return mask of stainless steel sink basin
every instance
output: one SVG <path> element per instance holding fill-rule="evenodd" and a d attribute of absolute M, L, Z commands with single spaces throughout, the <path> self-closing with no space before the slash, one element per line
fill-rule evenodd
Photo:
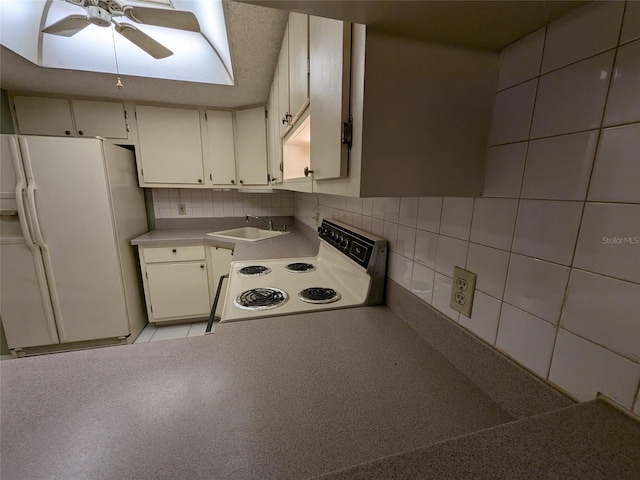
<path fill-rule="evenodd" d="M 285 231 L 265 230 L 254 227 L 242 227 L 228 230 L 206 233 L 210 236 L 230 239 L 235 240 L 247 241 L 254 242 L 281 236 L 290 233 Z"/>

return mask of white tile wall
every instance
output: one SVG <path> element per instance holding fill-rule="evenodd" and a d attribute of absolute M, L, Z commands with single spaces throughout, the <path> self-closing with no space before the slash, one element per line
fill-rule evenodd
<path fill-rule="evenodd" d="M 542 56 L 545 38 L 545 30 L 544 28 L 528 35 L 519 41 L 511 45 L 504 50 L 501 55 L 501 65 L 498 82 L 498 90 L 502 90 L 509 87 L 536 77 L 539 75 Z"/>
<path fill-rule="evenodd" d="M 625 15 L 622 29 L 620 43 L 625 43 L 640 38 L 640 2 L 634 1 L 628 1 L 626 5 Z"/>
<path fill-rule="evenodd" d="M 497 347 L 540 376 L 546 377 L 550 363 L 557 329 L 549 323 L 543 320 L 507 304 L 503 304 L 496 343 Z"/>
<path fill-rule="evenodd" d="M 614 51 L 609 51 L 552 72 L 541 77 L 535 104 L 535 112 L 531 132 L 532 138 L 536 138 L 596 128 L 600 127 L 613 65 Z"/>
<path fill-rule="evenodd" d="M 573 15 L 569 15 L 551 24 L 548 28 L 542 65 L 542 74 L 616 47 L 620 31 L 624 7 L 624 2 L 594 2 L 582 8 L 582 11 Z"/>
<path fill-rule="evenodd" d="M 490 197 L 500 197 L 517 198 L 520 193 L 528 142 L 521 142 L 492 147 L 488 149 L 484 190 L 484 195 Z"/>
<path fill-rule="evenodd" d="M 522 84 L 497 93 L 496 98 L 493 115 L 493 122 L 490 139 L 491 144 L 495 145 L 519 141 L 527 139 L 531 123 L 531 116 L 533 109 L 538 81 L 535 79 Z"/>
<path fill-rule="evenodd" d="M 434 276 L 435 272 L 430 268 L 424 266 L 418 263 L 414 263 L 413 269 L 411 289 L 412 293 L 416 295 L 427 303 L 431 304 L 433 295 L 434 283 Z"/>
<path fill-rule="evenodd" d="M 441 220 L 440 227 L 440 233 L 449 236 L 464 240 L 469 240 L 474 202 L 473 198 L 456 198 L 452 197 L 443 199 Z"/>
<path fill-rule="evenodd" d="M 589 131 L 540 139 L 530 142 L 527 155 L 521 194 L 522 198 L 569 200 L 582 200 L 586 198 L 587 189 L 592 167 L 599 130 Z M 553 176 L 548 174 L 554 172 Z"/>
<path fill-rule="evenodd" d="M 473 309 L 471 319 L 461 314 L 459 317 L 459 323 L 472 331 L 481 338 L 490 344 L 495 344 L 502 304 L 500 301 L 479 291 L 475 293 Z"/>
<path fill-rule="evenodd" d="M 558 51 L 543 53 L 556 69 L 539 77 L 545 28 L 512 45 L 503 54 L 499 89 L 487 159 L 485 190 L 482 199 L 430 198 L 362 199 L 362 208 L 343 197 L 296 193 L 294 199 L 296 218 L 316 228 L 313 212 L 318 211 L 321 217 L 339 216 L 373 233 L 389 235 L 393 248 L 387 275 L 480 338 L 580 400 L 589 400 L 601 391 L 627 408 L 639 410 L 640 362 L 638 358 L 640 266 L 640 245 L 633 242 L 640 234 L 640 137 L 639 56 L 633 54 L 640 44 L 640 2 L 626 2 L 621 46 L 600 53 L 604 33 L 589 31 L 593 18 L 578 18 L 591 10 L 581 9 L 562 20 L 566 26 L 551 24 L 550 31 L 558 32 L 547 44 Z M 476 298 L 470 320 L 449 308 L 451 265 L 458 264 L 478 274 Z M 604 15 L 602 28 L 610 29 L 611 17 Z M 594 5 L 611 13 L 620 6 Z M 617 72 L 611 85 L 611 71 L 615 54 Z M 590 44 L 582 46 L 569 44 L 580 41 Z M 416 238 L 411 252 L 412 232 Z M 470 232 L 467 237 L 471 204 Z"/>
<path fill-rule="evenodd" d="M 467 261 L 467 269 L 477 274 L 477 278 L 476 289 L 498 299 L 502 299 L 505 286 L 510 256 L 509 252 L 473 243 L 470 243 Z"/>
<path fill-rule="evenodd" d="M 288 191 L 275 191 L 271 193 L 241 193 L 236 190 L 208 189 L 163 189 L 153 188 L 152 193 L 155 218 L 227 217 L 243 216 L 249 213 L 256 215 L 281 216 L 293 216 L 293 193 Z M 178 204 L 185 204 L 186 215 L 178 215 Z"/>
<path fill-rule="evenodd" d="M 637 86 L 640 85 L 640 39 L 619 48 L 615 66 L 613 79 L 606 110 L 605 125 L 612 125 L 640 121 L 640 88 Z"/>
<path fill-rule="evenodd" d="M 640 285 L 611 278 L 579 270 L 574 268 L 570 279 L 566 303 L 562 316 L 561 324 L 563 328 L 595 343 L 607 346 L 611 350 L 636 362 L 640 362 Z M 598 292 L 597 296 L 592 293 Z"/>
<path fill-rule="evenodd" d="M 610 351 L 563 330 L 560 329 L 555 347 L 549 378 L 553 382 L 581 401 L 593 399 L 597 392 L 602 392 L 627 409 L 631 409 L 640 379 L 640 365 L 622 357 Z"/>
<path fill-rule="evenodd" d="M 554 324 L 558 324 L 562 305 L 569 276 L 569 267 L 564 266 L 525 256 L 512 254 L 510 261 L 505 291 L 503 301 Z"/>
<path fill-rule="evenodd" d="M 521 200 L 519 208 L 517 222 L 513 242 L 513 251 L 522 254 L 540 258 L 570 266 L 576 241 L 583 206 L 582 202 L 568 202 L 537 200 Z"/>
<path fill-rule="evenodd" d="M 576 267 L 630 281 L 640 283 L 640 204 L 586 203 L 574 263 Z"/>
<path fill-rule="evenodd" d="M 640 123 L 603 129 L 597 153 L 588 196 L 589 201 L 640 203 Z"/>

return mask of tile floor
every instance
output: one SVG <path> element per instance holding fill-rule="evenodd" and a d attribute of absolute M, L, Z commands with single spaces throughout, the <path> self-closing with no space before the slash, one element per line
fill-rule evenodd
<path fill-rule="evenodd" d="M 207 321 L 201 321 L 201 322 L 167 325 L 157 325 L 149 322 L 134 342 L 135 343 L 142 343 L 158 341 L 204 335 L 207 324 Z M 212 327 L 212 332 L 215 331 L 216 321 Z"/>

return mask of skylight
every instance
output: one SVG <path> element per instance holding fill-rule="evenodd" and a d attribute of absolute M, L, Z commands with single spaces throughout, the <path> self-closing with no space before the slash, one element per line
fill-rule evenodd
<path fill-rule="evenodd" d="M 0 5 L 0 43 L 30 61 L 43 67 L 109 73 L 124 76 L 135 76 L 226 85 L 233 85 L 234 81 L 222 2 L 218 0 L 14 0 L 1 0 Z M 97 6 L 104 10 L 109 6 L 133 6 L 132 12 L 136 13 L 136 7 L 168 10 L 172 9 L 191 12 L 196 16 L 200 31 L 192 31 L 140 23 L 121 15 L 112 17 L 115 23 L 131 25 L 141 33 L 135 33 L 144 38 L 149 37 L 174 53 L 158 60 L 117 31 L 114 23 L 107 27 L 90 24 L 71 36 L 43 33 L 42 30 L 70 16 L 78 16 L 77 22 L 83 27 L 87 13 L 86 6 Z"/>

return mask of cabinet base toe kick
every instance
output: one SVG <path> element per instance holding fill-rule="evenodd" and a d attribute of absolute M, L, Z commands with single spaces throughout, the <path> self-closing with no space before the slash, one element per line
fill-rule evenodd
<path fill-rule="evenodd" d="M 16 358 L 65 352 L 121 345 L 125 345 L 131 343 L 134 339 L 130 335 L 125 336 L 93 340 L 46 345 L 18 348 L 14 348 L 10 350 L 12 356 Z"/>

